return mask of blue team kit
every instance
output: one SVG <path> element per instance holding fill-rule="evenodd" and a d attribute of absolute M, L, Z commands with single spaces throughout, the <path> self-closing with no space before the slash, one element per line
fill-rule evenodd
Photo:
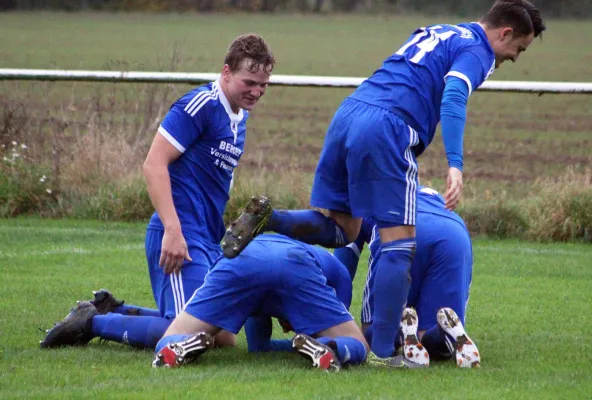
<path fill-rule="evenodd" d="M 220 242 L 225 230 L 223 216 L 229 193 L 234 170 L 243 152 L 248 112 L 241 109 L 238 114 L 233 112 L 218 82 L 214 82 L 195 89 L 182 97 L 172 105 L 159 128 L 160 132 L 182 155 L 168 166 L 174 204 L 192 261 L 185 261 L 181 273 L 166 275 L 158 264 L 164 230 L 158 214 L 154 213 L 148 225 L 146 240 L 146 252 L 154 297 L 163 317 L 174 318 L 180 311 L 196 289 L 200 287 L 208 270 L 221 253 Z"/>
<path fill-rule="evenodd" d="M 476 23 L 455 25 L 438 25 L 418 29 L 401 49 L 384 61 L 382 67 L 360 85 L 339 107 L 328 129 L 324 145 L 316 171 L 310 203 L 316 207 L 350 213 L 355 217 L 371 217 L 380 222 L 395 225 L 415 225 L 416 207 L 415 193 L 417 189 L 417 158 L 432 141 L 440 118 L 440 108 L 447 77 L 459 78 L 466 83 L 470 93 L 481 85 L 494 70 L 495 56 L 481 26 Z"/>

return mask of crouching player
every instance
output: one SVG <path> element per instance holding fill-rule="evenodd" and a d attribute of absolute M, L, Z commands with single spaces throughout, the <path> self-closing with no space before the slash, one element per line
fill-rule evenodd
<path fill-rule="evenodd" d="M 214 345 L 213 336 L 222 329 L 237 334 L 249 317 L 272 303 L 278 305 L 278 311 L 291 325 L 297 333 L 292 340 L 292 346 L 297 352 L 310 358 L 314 367 L 328 371 L 337 371 L 345 364 L 356 364 L 364 362 L 369 347 L 361 331 L 344 305 L 337 297 L 334 290 L 327 285 L 322 270 L 323 260 L 311 246 L 280 235 L 261 235 L 239 256 L 233 259 L 220 258 L 206 276 L 203 286 L 195 292 L 183 311 L 178 315 L 157 345 L 153 367 L 177 367 L 193 361 Z"/>
<path fill-rule="evenodd" d="M 250 316 L 244 325 L 244 329 L 249 352 L 289 351 L 293 351 L 292 342 L 290 339 L 272 339 L 273 326 L 272 319 L 276 317 L 284 333 L 293 332 L 293 328 L 288 321 L 286 316 L 282 312 L 282 306 L 277 299 L 274 301 L 266 301 L 258 310 L 255 315 Z M 320 261 L 322 272 L 326 279 L 326 284 L 334 290 L 337 297 L 348 310 L 351 304 L 352 294 L 352 281 L 348 269 L 338 259 L 325 249 L 318 247 L 311 247 Z"/>
<path fill-rule="evenodd" d="M 462 219 L 455 213 L 446 209 L 444 199 L 435 190 L 419 186 L 417 196 L 417 249 L 410 271 L 411 285 L 401 324 L 400 337 L 406 358 L 420 364 L 428 365 L 430 356 L 434 359 L 447 359 L 455 356 L 458 367 L 476 367 L 480 365 L 480 355 L 476 346 L 463 328 L 472 274 L 472 248 L 470 236 Z M 369 261 L 369 268 L 363 300 L 362 321 L 366 337 L 370 343 L 372 337 L 373 305 L 376 297 L 373 288 L 377 258 L 380 242 L 376 228 L 370 219 L 365 219 L 356 242 L 335 251 L 335 256 L 341 260 L 350 272 L 352 279 L 355 275 L 359 257 L 364 243 L 370 243 L 371 255 Z M 421 351 L 424 346 L 429 355 Z"/>

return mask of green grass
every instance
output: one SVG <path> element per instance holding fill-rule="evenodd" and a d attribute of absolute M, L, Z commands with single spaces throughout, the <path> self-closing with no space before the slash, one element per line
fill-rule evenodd
<path fill-rule="evenodd" d="M 500 398 L 524 399 L 589 398 L 592 388 L 591 372 L 592 330 L 589 307 L 592 301 L 592 271 L 589 267 L 590 246 L 573 244 L 541 245 L 512 241 L 476 240 L 474 244 L 475 261 L 467 328 L 482 353 L 483 365 L 480 370 L 459 370 L 452 362 L 435 363 L 425 371 L 388 371 L 367 366 L 353 368 L 333 376 L 309 369 L 305 360 L 291 354 L 248 354 L 243 334 L 236 349 L 215 350 L 207 354 L 195 365 L 178 370 L 152 370 L 150 352 L 133 350 L 115 343 L 101 344 L 95 341 L 83 348 L 40 350 L 37 343 L 44 335 L 36 328 L 47 328 L 64 316 L 75 300 L 89 298 L 91 290 L 106 287 L 131 304 L 154 306 L 143 251 L 144 224 L 119 224 L 69 220 L 31 219 L 0 220 L 0 370 L 0 398 L 200 398 L 285 398 L 298 399 L 321 398 L 363 399 L 384 398 L 431 398 L 435 399 Z M 355 283 L 352 313 L 358 319 L 364 274 L 362 266 Z"/>

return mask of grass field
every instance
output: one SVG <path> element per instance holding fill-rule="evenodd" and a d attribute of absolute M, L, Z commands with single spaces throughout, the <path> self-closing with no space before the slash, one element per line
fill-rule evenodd
<path fill-rule="evenodd" d="M 424 371 L 383 371 L 364 366 L 331 377 L 308 368 L 305 360 L 290 354 L 248 354 L 242 333 L 237 349 L 214 350 L 193 367 L 169 372 L 150 369 L 151 353 L 94 341 L 86 348 L 41 351 L 37 344 L 46 328 L 65 316 L 74 301 L 89 298 L 92 290 L 105 287 L 130 304 L 153 306 L 143 248 L 144 223 L 120 224 L 91 221 L 20 218 L 0 221 L 0 398 L 206 398 L 210 399 L 411 398 L 457 399 L 484 398 L 584 399 L 592 397 L 592 274 L 589 244 L 544 244 L 476 239 L 474 275 L 467 328 L 483 355 L 483 369 L 459 370 L 452 363 L 436 364 Z M 19 13 L 0 14 L 0 68 L 42 68 L 160 70 L 215 72 L 220 69 L 227 45 L 237 34 L 255 30 L 265 36 L 278 57 L 277 74 L 368 76 L 417 26 L 458 19 L 391 16 L 196 15 Z M 60 165 L 62 184 L 78 185 L 90 193 L 104 182 L 137 176 L 155 126 L 171 102 L 191 87 L 184 85 L 93 84 L 0 82 L 0 143 L 27 143 L 40 164 Z M 569 167 L 581 172 L 592 164 L 592 96 L 562 95 L 493 94 L 476 92 L 471 98 L 465 145 L 465 200 L 479 202 L 495 197 L 525 198 L 536 178 L 559 177 Z M 300 89 L 271 87 L 250 118 L 246 151 L 238 171 L 243 184 L 259 187 L 285 185 L 305 203 L 326 127 L 335 109 L 350 89 Z M 516 64 L 505 65 L 490 78 L 498 80 L 589 81 L 592 61 L 589 43 L 592 27 L 589 22 L 551 21 L 542 43 L 536 41 Z M 440 137 L 420 159 L 423 181 L 441 190 L 446 168 Z M 352 314 L 358 318 L 364 273 L 356 277 Z"/>
<path fill-rule="evenodd" d="M 385 16 L 304 16 L 241 14 L 196 15 L 17 13 L 0 14 L 0 40 L 11 45 L 0 48 L 0 67 L 37 68 L 164 70 L 219 72 L 228 43 L 238 34 L 255 30 L 267 38 L 278 59 L 276 74 L 368 76 L 419 26 L 444 21 L 461 22 L 456 18 Z M 49 83 L 0 82 L 0 99 L 6 99 L 6 108 L 16 103 L 30 124 L 12 134 L 13 140 L 44 143 L 46 151 L 44 161 L 56 164 L 51 143 L 62 140 L 62 181 L 82 183 L 78 172 L 98 170 L 112 180 L 123 179 L 121 170 L 137 173 L 158 123 L 171 102 L 190 88 L 186 85 L 160 85 L 156 90 L 133 84 Z M 507 192 L 511 198 L 528 197 L 530 184 L 538 178 L 561 176 L 569 166 L 580 172 L 592 163 L 592 96 L 477 93 L 470 99 L 467 131 L 465 137 L 465 165 L 466 197 L 481 201 Z M 286 170 L 297 171 L 288 179 L 299 179 L 307 189 L 321 148 L 325 130 L 334 111 L 351 89 L 286 88 L 271 87 L 250 118 L 246 151 L 238 171 L 239 176 L 248 180 L 264 169 L 270 174 L 283 175 Z M 588 49 L 592 25 L 585 21 L 549 21 L 542 43 L 537 39 L 516 64 L 505 64 L 489 79 L 498 80 L 589 81 L 592 58 Z M 422 181 L 441 190 L 447 167 L 440 135 L 419 161 Z M 123 137 L 127 145 L 115 140 L 118 136 Z M 154 102 L 141 102 L 146 96 Z"/>
<path fill-rule="evenodd" d="M 144 224 L 106 224 L 89 221 L 53 221 L 34 219 L 0 220 L 0 297 L 0 398 L 129 398 L 148 397 L 163 398 L 278 399 L 340 398 L 345 399 L 406 398 L 462 399 L 472 398 L 555 399 L 589 398 L 592 391 L 592 322 L 590 318 L 592 295 L 592 271 L 589 267 L 589 245 L 539 245 L 505 241 L 475 240 L 474 277 L 466 328 L 482 352 L 483 364 L 481 370 L 460 370 L 452 363 L 433 363 L 429 369 L 418 371 L 390 371 L 363 366 L 332 376 L 308 368 L 307 361 L 293 354 L 248 354 L 243 334 L 236 349 L 215 350 L 205 355 L 198 364 L 181 370 L 152 370 L 150 352 L 132 350 L 116 343 L 100 344 L 95 340 L 88 347 L 40 351 L 37 342 L 44 336 L 37 328 L 47 328 L 64 316 L 77 299 L 87 299 L 93 289 L 108 288 L 128 302 L 150 307 L 153 303 L 143 252 Z M 358 319 L 364 273 L 359 273 L 355 283 L 352 313 Z"/>

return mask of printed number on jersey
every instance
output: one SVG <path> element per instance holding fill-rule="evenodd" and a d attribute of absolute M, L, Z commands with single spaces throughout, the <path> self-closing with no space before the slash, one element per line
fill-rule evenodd
<path fill-rule="evenodd" d="M 457 33 L 454 31 L 448 31 L 443 33 L 439 33 L 436 31 L 443 28 L 440 26 L 435 26 L 428 28 L 421 28 L 421 31 L 418 33 L 395 54 L 399 55 L 403 55 L 406 53 L 414 55 L 410 59 L 411 62 L 418 63 L 429 53 L 433 51 L 441 42 L 448 39 Z"/>

